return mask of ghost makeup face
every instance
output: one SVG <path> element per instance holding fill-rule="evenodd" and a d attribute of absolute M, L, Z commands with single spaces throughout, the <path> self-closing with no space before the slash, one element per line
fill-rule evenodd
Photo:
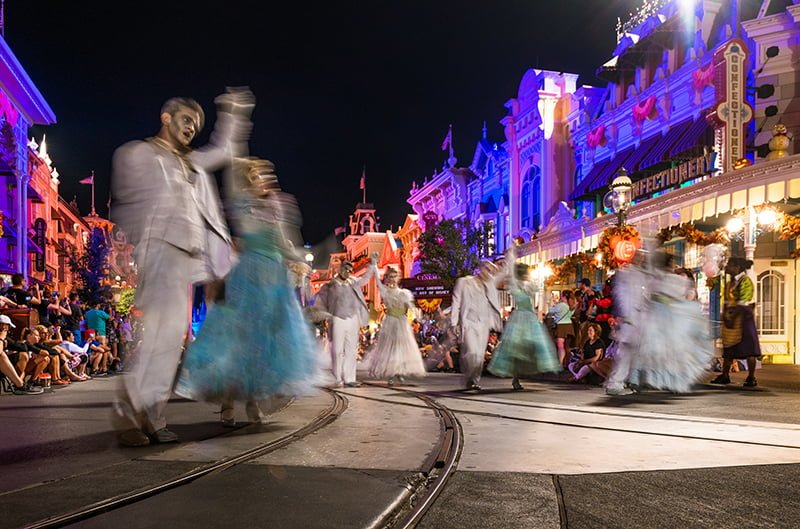
<path fill-rule="evenodd" d="M 352 272 L 353 268 L 352 264 L 348 262 L 343 262 L 345 263 L 340 264 L 338 272 L 339 277 L 343 280 L 347 280 L 350 276 Z"/>
<path fill-rule="evenodd" d="M 392 268 L 389 268 L 386 272 L 384 278 L 384 283 L 389 287 L 396 287 L 398 284 L 398 271 Z"/>
<path fill-rule="evenodd" d="M 253 160 L 249 162 L 246 175 L 248 189 L 252 195 L 263 197 L 274 191 L 280 190 L 275 172 L 274 164 L 267 160 Z"/>
<path fill-rule="evenodd" d="M 200 127 L 201 118 L 198 112 L 188 107 L 183 106 L 179 106 L 177 110 L 171 114 L 167 112 L 162 113 L 161 117 L 162 127 L 159 137 L 165 140 L 173 147 L 180 150 L 188 150 L 190 145 L 198 131 Z"/>

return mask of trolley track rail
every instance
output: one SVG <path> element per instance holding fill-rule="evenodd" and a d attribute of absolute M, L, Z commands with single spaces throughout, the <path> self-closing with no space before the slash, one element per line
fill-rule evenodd
<path fill-rule="evenodd" d="M 50 529 L 62 527 L 95 517 L 101 514 L 127 506 L 188 484 L 202 477 L 225 470 L 257 458 L 284 447 L 313 433 L 333 422 L 347 409 L 348 402 L 345 396 L 337 392 L 329 391 L 333 398 L 331 405 L 303 427 L 287 435 L 232 456 L 204 465 L 171 479 L 126 493 L 102 500 L 75 510 L 50 517 L 22 526 L 26 529 Z"/>

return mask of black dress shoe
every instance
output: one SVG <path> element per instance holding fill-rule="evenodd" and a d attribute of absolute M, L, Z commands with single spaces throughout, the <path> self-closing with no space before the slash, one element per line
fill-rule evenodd
<path fill-rule="evenodd" d="M 470 385 L 469 389 L 474 390 L 479 390 L 483 389 L 476 383 L 474 383 Z"/>
<path fill-rule="evenodd" d="M 118 433 L 117 438 L 119 445 L 125 447 L 139 447 L 148 446 L 150 443 L 150 439 L 141 430 L 135 429 L 130 429 Z"/>
<path fill-rule="evenodd" d="M 730 384 L 731 381 L 729 375 L 721 374 L 716 377 L 710 381 L 710 383 L 715 384 L 720 384 L 725 385 Z"/>
<path fill-rule="evenodd" d="M 755 378 L 756 377 L 748 377 L 743 384 L 743 387 L 755 387 L 757 386 L 757 382 Z"/>

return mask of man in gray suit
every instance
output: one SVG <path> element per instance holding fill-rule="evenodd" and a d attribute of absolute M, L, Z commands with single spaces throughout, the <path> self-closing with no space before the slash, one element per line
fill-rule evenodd
<path fill-rule="evenodd" d="M 482 263 L 478 275 L 459 278 L 456 283 L 452 294 L 451 323 L 461 337 L 460 361 L 466 389 L 480 389 L 479 383 L 483 368 L 490 330 L 502 330 L 501 310 L 496 286 L 503 278 L 503 274 L 497 273 L 497 267 L 492 263 L 487 261 Z"/>
<path fill-rule="evenodd" d="M 134 257 L 137 264 L 136 307 L 142 310 L 143 336 L 134 364 L 122 381 L 123 386 L 114 408 L 114 423 L 121 445 L 134 446 L 177 441 L 177 435 L 167 429 L 163 411 L 169 399 L 189 324 L 191 290 L 194 283 L 219 281 L 229 272 L 231 264 L 231 239 L 221 208 L 213 172 L 230 165 L 234 157 L 244 155 L 251 126 L 249 117 L 255 103 L 250 90 L 230 90 L 216 99 L 217 120 L 209 145 L 194 151 L 189 145 L 203 126 L 204 116 L 201 106 L 190 98 L 172 98 L 164 104 L 160 112 L 161 128 L 156 136 L 142 141 L 132 141 L 118 148 L 114 155 L 112 185 L 113 219 L 135 246 Z"/>
<path fill-rule="evenodd" d="M 362 286 L 368 283 L 376 271 L 377 254 L 372 254 L 371 264 L 364 276 L 357 278 L 351 277 L 353 263 L 346 261 L 340 263 L 338 274 L 321 288 L 315 301 L 315 306 L 330 315 L 331 329 L 331 343 L 332 369 L 337 387 L 359 387 L 356 377 L 357 365 L 356 355 L 359 343 L 360 328 L 369 323 L 369 310 L 362 291 Z"/>

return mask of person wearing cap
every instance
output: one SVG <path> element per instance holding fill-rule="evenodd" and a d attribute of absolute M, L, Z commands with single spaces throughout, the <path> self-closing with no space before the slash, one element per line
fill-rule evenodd
<path fill-rule="evenodd" d="M 12 392 L 16 395 L 41 394 L 43 392 L 42 388 L 37 387 L 32 384 L 26 384 L 20 374 L 24 372 L 24 364 L 27 364 L 27 353 L 21 352 L 17 352 L 10 356 L 6 348 L 7 337 L 9 329 L 16 327 L 7 315 L 0 315 L 0 373 L 9 379 L 12 386 Z M 16 358 L 12 360 L 12 356 L 17 357 L 22 354 L 26 355 L 22 370 L 18 373 L 15 369 L 14 365 Z"/>
<path fill-rule="evenodd" d="M 459 278 L 456 282 L 452 293 L 451 318 L 452 327 L 456 329 L 461 339 L 460 355 L 461 369 L 464 378 L 465 388 L 469 390 L 481 390 L 479 383 L 483 369 L 487 345 L 491 330 L 502 330 L 501 309 L 496 285 L 503 280 L 503 274 L 499 274 L 497 266 L 487 260 L 481 263 L 478 275 Z"/>
<path fill-rule="evenodd" d="M 331 317 L 331 344 L 332 368 L 336 386 L 358 387 L 360 384 L 356 381 L 357 363 L 356 355 L 359 343 L 359 329 L 369 323 L 369 310 L 361 288 L 368 283 L 376 272 L 377 252 L 371 256 L 371 265 L 360 279 L 351 277 L 353 265 L 350 261 L 340 262 L 338 274 L 321 288 L 313 305 Z"/>

